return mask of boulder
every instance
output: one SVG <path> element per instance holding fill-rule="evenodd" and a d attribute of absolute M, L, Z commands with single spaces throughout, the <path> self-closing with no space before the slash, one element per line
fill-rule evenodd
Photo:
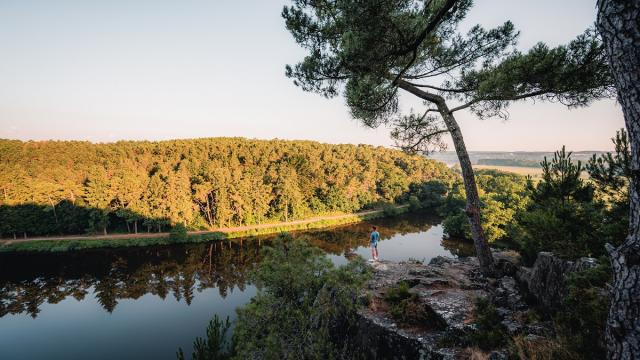
<path fill-rule="evenodd" d="M 567 276 L 571 273 L 585 270 L 596 266 L 598 260 L 591 258 L 581 258 L 575 261 L 570 261 L 562 259 L 548 252 L 540 252 L 532 268 L 521 268 L 516 272 L 516 277 L 526 288 L 529 294 L 533 296 L 544 309 L 552 313 L 559 309 L 567 292 Z"/>
<path fill-rule="evenodd" d="M 489 293 L 485 289 L 487 284 L 479 274 L 477 260 L 473 258 L 463 259 L 456 259 L 437 257 L 428 265 L 412 262 L 379 262 L 372 265 L 374 275 L 366 289 L 371 298 L 369 307 L 362 309 L 358 312 L 358 344 L 366 353 L 364 357 L 374 359 L 456 359 L 462 349 L 454 347 L 461 342 L 457 337 L 461 336 L 470 328 L 475 308 L 475 298 L 480 297 L 488 297 Z M 425 323 L 412 321 L 410 324 L 398 322 L 390 315 L 388 305 L 385 301 L 385 295 L 388 290 L 402 282 L 408 284 L 412 293 L 417 295 L 416 301 L 429 315 Z"/>

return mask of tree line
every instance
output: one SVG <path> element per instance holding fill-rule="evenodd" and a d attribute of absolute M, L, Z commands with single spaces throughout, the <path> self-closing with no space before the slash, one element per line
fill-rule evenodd
<path fill-rule="evenodd" d="M 6 237 L 58 234 L 161 231 L 180 223 L 191 229 L 206 229 L 292 220 L 331 212 L 350 212 L 373 207 L 383 202 L 403 201 L 411 185 L 430 180 L 451 181 L 455 176 L 445 165 L 417 156 L 408 155 L 396 150 L 365 145 L 331 145 L 308 141 L 250 140 L 239 138 L 211 138 L 206 139 L 153 142 L 128 141 L 102 144 L 60 141 L 26 142 L 0 139 L 0 233 Z"/>
<path fill-rule="evenodd" d="M 629 219 L 626 215 L 629 205 L 630 182 L 632 175 L 630 160 L 631 152 L 627 132 L 621 128 L 612 139 L 615 148 L 614 152 L 595 155 L 585 163 L 572 160 L 572 153 L 564 148 L 556 152 L 552 158 L 545 157 L 540 164 L 542 171 L 541 180 L 535 181 L 529 177 L 493 170 L 480 170 L 476 172 L 483 214 L 482 223 L 485 234 L 490 242 L 497 242 L 514 247 L 522 253 L 525 263 L 532 265 L 539 251 L 551 251 L 557 255 L 573 259 L 586 256 L 599 257 L 607 255 L 605 244 L 620 245 L 628 233 Z M 441 197 L 432 200 L 434 192 L 423 191 L 415 193 L 420 201 L 426 201 L 444 217 L 443 226 L 446 233 L 453 238 L 472 239 L 471 231 L 464 215 L 465 201 L 464 189 L 459 180 L 453 182 L 449 190 L 444 188 L 438 191 Z"/>

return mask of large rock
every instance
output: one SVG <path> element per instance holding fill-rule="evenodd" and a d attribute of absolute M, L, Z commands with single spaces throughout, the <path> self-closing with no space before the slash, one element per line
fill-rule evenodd
<path fill-rule="evenodd" d="M 597 263 L 597 260 L 592 258 L 581 258 L 575 261 L 570 261 L 559 258 L 548 252 L 540 252 L 532 268 L 520 268 L 516 275 L 518 280 L 525 285 L 530 295 L 532 295 L 543 308 L 551 313 L 559 309 L 563 300 L 567 293 L 567 278 L 570 273 L 581 271 L 594 267 Z"/>
<path fill-rule="evenodd" d="M 486 280 L 481 277 L 476 259 L 455 259 L 436 257 L 429 265 L 413 262 L 381 262 L 373 264 L 374 274 L 373 279 L 368 283 L 367 290 L 370 295 L 370 303 L 368 307 L 359 311 L 359 320 L 358 342 L 363 350 L 366 358 L 377 359 L 455 359 L 460 355 L 460 349 L 455 348 L 457 334 L 462 334 L 471 327 L 476 297 L 489 297 L 486 287 Z M 406 282 L 410 287 L 410 292 L 416 294 L 418 303 L 429 315 L 428 320 L 406 324 L 398 323 L 388 312 L 388 306 L 385 302 L 384 297 L 389 288 L 396 286 L 401 282 Z"/>

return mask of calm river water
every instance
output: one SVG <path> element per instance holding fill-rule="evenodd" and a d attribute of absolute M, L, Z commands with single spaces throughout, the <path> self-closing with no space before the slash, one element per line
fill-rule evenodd
<path fill-rule="evenodd" d="M 0 254 L 0 360 L 19 359 L 175 359 L 175 352 L 181 346 L 189 357 L 194 338 L 204 335 L 207 324 L 214 315 L 235 317 L 235 307 L 244 305 L 257 291 L 247 280 L 248 273 L 260 262 L 260 248 L 270 241 L 270 236 L 257 240 L 236 240 L 207 244 L 97 250 L 56 254 Z M 473 251 L 469 245 L 443 239 L 442 229 L 437 220 L 418 214 L 392 219 L 375 220 L 381 234 L 380 258 L 390 260 L 405 260 L 411 258 L 427 261 L 436 256 L 467 256 Z M 298 232 L 294 236 L 303 236 L 326 252 L 336 264 L 345 263 L 353 253 L 369 257 L 368 242 L 369 222 L 318 231 Z"/>

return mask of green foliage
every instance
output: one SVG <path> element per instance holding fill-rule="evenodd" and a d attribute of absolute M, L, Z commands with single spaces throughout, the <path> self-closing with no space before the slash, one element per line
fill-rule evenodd
<path fill-rule="evenodd" d="M 153 142 L 121 142 L 109 144 L 93 144 L 81 142 L 27 142 L 0 140 L 0 237 L 119 232 L 162 231 L 181 222 L 191 229 L 201 230 L 295 220 L 317 215 L 361 210 L 378 201 L 389 202 L 405 199 L 411 185 L 437 179 L 446 181 L 455 175 L 444 165 L 418 156 L 410 156 L 399 151 L 362 145 L 329 145 L 306 141 L 263 141 L 234 138 L 205 139 Z"/>
<path fill-rule="evenodd" d="M 571 152 L 566 152 L 564 145 L 561 150 L 555 152 L 554 157 L 550 162 L 545 157 L 541 165 L 543 171 L 542 180 L 537 186 L 532 188 L 532 199 L 536 202 L 543 202 L 549 199 L 557 199 L 563 202 L 568 202 L 572 200 L 585 202 L 593 200 L 593 187 L 585 183 L 581 178 L 581 174 L 583 170 L 581 162 L 574 163 L 571 159 Z"/>
<path fill-rule="evenodd" d="M 188 239 L 187 228 L 181 223 L 177 223 L 171 230 L 169 236 L 169 238 L 171 242 L 184 242 Z"/>
<path fill-rule="evenodd" d="M 562 308 L 553 319 L 559 338 L 569 352 L 575 354 L 574 358 L 587 359 L 601 359 L 606 358 L 606 347 L 604 341 L 606 321 L 609 308 L 609 298 L 605 289 L 606 285 L 611 279 L 611 271 L 609 260 L 601 257 L 598 266 L 584 271 L 571 274 L 568 279 L 568 295 L 564 300 Z"/>
<path fill-rule="evenodd" d="M 204 339 L 199 337 L 194 341 L 193 347 L 192 360 L 227 360 L 232 358 L 234 345 L 231 342 L 229 331 L 231 323 L 228 317 L 222 322 L 216 314 L 214 317 L 209 324 L 206 331 L 206 336 Z M 184 360 L 185 358 L 182 348 L 180 348 L 177 353 L 177 360 Z"/>
<path fill-rule="evenodd" d="M 475 330 L 469 335 L 470 343 L 484 350 L 490 350 L 499 348 L 503 346 L 507 343 L 508 337 L 506 331 L 501 323 L 501 319 L 494 306 L 489 300 L 481 298 L 476 299 L 475 326 Z"/>
<path fill-rule="evenodd" d="M 282 12 L 286 25 L 297 43 L 308 52 L 298 64 L 286 67 L 286 75 L 305 91 L 315 92 L 327 97 L 336 97 L 342 90 L 353 117 L 372 127 L 387 124 L 394 128 L 392 135 L 403 149 L 412 152 L 429 150 L 432 145 L 439 146 L 447 129 L 440 118 L 431 114 L 441 111 L 433 108 L 404 116 L 400 113 L 399 88 L 406 90 L 432 104 L 441 104 L 448 100 L 458 103 L 460 108 L 468 108 L 481 117 L 497 115 L 507 117 L 505 108 L 512 102 L 529 98 L 558 101 L 569 106 L 583 106 L 595 99 L 614 96 L 613 82 L 600 39 L 595 31 L 587 31 L 566 45 L 551 48 L 541 42 L 524 54 L 514 49 L 518 34 L 510 20 L 490 30 L 475 24 L 467 33 L 459 33 L 458 28 L 472 6 L 472 0 L 425 1 L 401 0 L 316 2 L 294 0 Z"/>
<path fill-rule="evenodd" d="M 432 327 L 434 328 L 443 326 L 442 321 L 438 319 L 436 315 L 428 311 L 424 305 L 419 302 L 417 294 L 410 291 L 410 287 L 408 283 L 404 282 L 400 282 L 396 286 L 388 288 L 383 298 L 389 306 L 389 312 L 393 318 L 402 323 L 409 324 Z"/>
<path fill-rule="evenodd" d="M 507 100 L 516 100 L 520 97 L 537 97 L 544 100 L 558 101 L 569 106 L 585 106 L 595 99 L 606 97 L 612 97 L 615 93 L 612 76 L 607 68 L 608 64 L 600 38 L 595 30 L 589 29 L 568 44 L 552 48 L 542 43 L 535 44 L 526 54 L 515 51 L 502 59 L 502 61 L 486 65 L 480 69 L 472 69 L 464 73 L 454 85 L 459 88 L 472 89 L 473 95 L 466 95 L 470 98 L 485 99 L 484 103 L 473 104 L 472 110 L 481 117 L 495 115 L 508 116 L 501 112 L 508 104 Z"/>
<path fill-rule="evenodd" d="M 620 129 L 612 140 L 615 147 L 615 153 L 607 153 L 599 157 L 593 156 L 585 166 L 596 188 L 597 201 L 601 203 L 604 209 L 601 230 L 604 242 L 619 245 L 627 235 L 629 226 L 628 222 L 629 200 L 629 185 L 632 177 L 631 158 L 631 152 L 626 131 L 625 129 Z"/>
<path fill-rule="evenodd" d="M 418 295 L 410 292 L 408 283 L 404 282 L 400 282 L 397 286 L 387 289 L 384 298 L 386 302 L 390 305 L 390 309 L 389 313 L 397 320 L 404 322 L 410 321 L 411 317 L 407 310 L 408 304 L 415 301 Z"/>
<path fill-rule="evenodd" d="M 530 210 L 520 215 L 518 231 L 516 239 L 520 242 L 524 263 L 532 264 L 540 251 L 551 251 L 560 256 L 574 258 L 584 256 L 598 256 L 605 253 L 604 243 L 598 232 L 598 225 L 601 219 L 599 210 L 590 202 L 577 202 L 573 201 L 565 202 L 555 199 L 549 199 L 541 203 L 532 205 Z"/>
<path fill-rule="evenodd" d="M 259 291 L 249 304 L 238 310 L 238 321 L 233 335 L 238 358 L 267 359 L 327 359 L 347 357 L 354 348 L 345 343 L 354 330 L 354 317 L 357 306 L 357 298 L 361 287 L 369 277 L 368 268 L 362 259 L 357 259 L 342 267 L 335 268 L 330 260 L 319 249 L 314 248 L 299 240 L 294 240 L 284 234 L 273 246 L 266 250 L 265 257 L 258 271 L 252 276 L 252 280 L 259 286 Z"/>
<path fill-rule="evenodd" d="M 476 180 L 478 185 L 482 211 L 482 223 L 487 239 L 491 242 L 505 239 L 511 236 L 511 229 L 516 213 L 524 209 L 529 201 L 526 178 L 520 175 L 492 170 L 481 170 L 476 172 Z M 443 205 L 439 208 L 439 212 L 444 216 L 443 226 L 448 236 L 463 239 L 471 239 L 470 226 L 464 210 L 466 202 L 464 188 L 461 182 L 455 182 Z"/>
<path fill-rule="evenodd" d="M 599 227 L 602 222 L 601 206 L 594 199 L 594 190 L 591 184 L 587 183 L 581 178 L 582 166 L 580 162 L 573 163 L 571 159 L 571 152 L 566 152 L 563 146 L 550 162 L 545 158 L 541 164 L 543 169 L 542 180 L 535 186 L 529 185 L 532 201 L 527 210 L 520 212 L 518 226 L 515 232 L 517 239 L 521 245 L 524 263 L 532 264 L 539 251 L 551 251 L 561 256 L 571 257 L 590 256 L 599 256 L 605 253 L 604 244 Z"/>
<path fill-rule="evenodd" d="M 391 217 L 398 216 L 401 212 L 398 208 L 398 207 L 392 204 L 388 203 L 383 205 L 383 212 L 385 216 Z"/>
<path fill-rule="evenodd" d="M 448 191 L 448 184 L 440 180 L 430 180 L 423 183 L 410 185 L 409 192 L 410 196 L 408 200 L 410 205 L 415 209 L 422 208 L 430 210 L 434 210 L 443 205 Z"/>
<path fill-rule="evenodd" d="M 413 195 L 411 195 L 408 200 L 409 204 L 409 209 L 412 211 L 416 211 L 422 209 L 422 205 L 420 201 L 417 196 Z"/>

